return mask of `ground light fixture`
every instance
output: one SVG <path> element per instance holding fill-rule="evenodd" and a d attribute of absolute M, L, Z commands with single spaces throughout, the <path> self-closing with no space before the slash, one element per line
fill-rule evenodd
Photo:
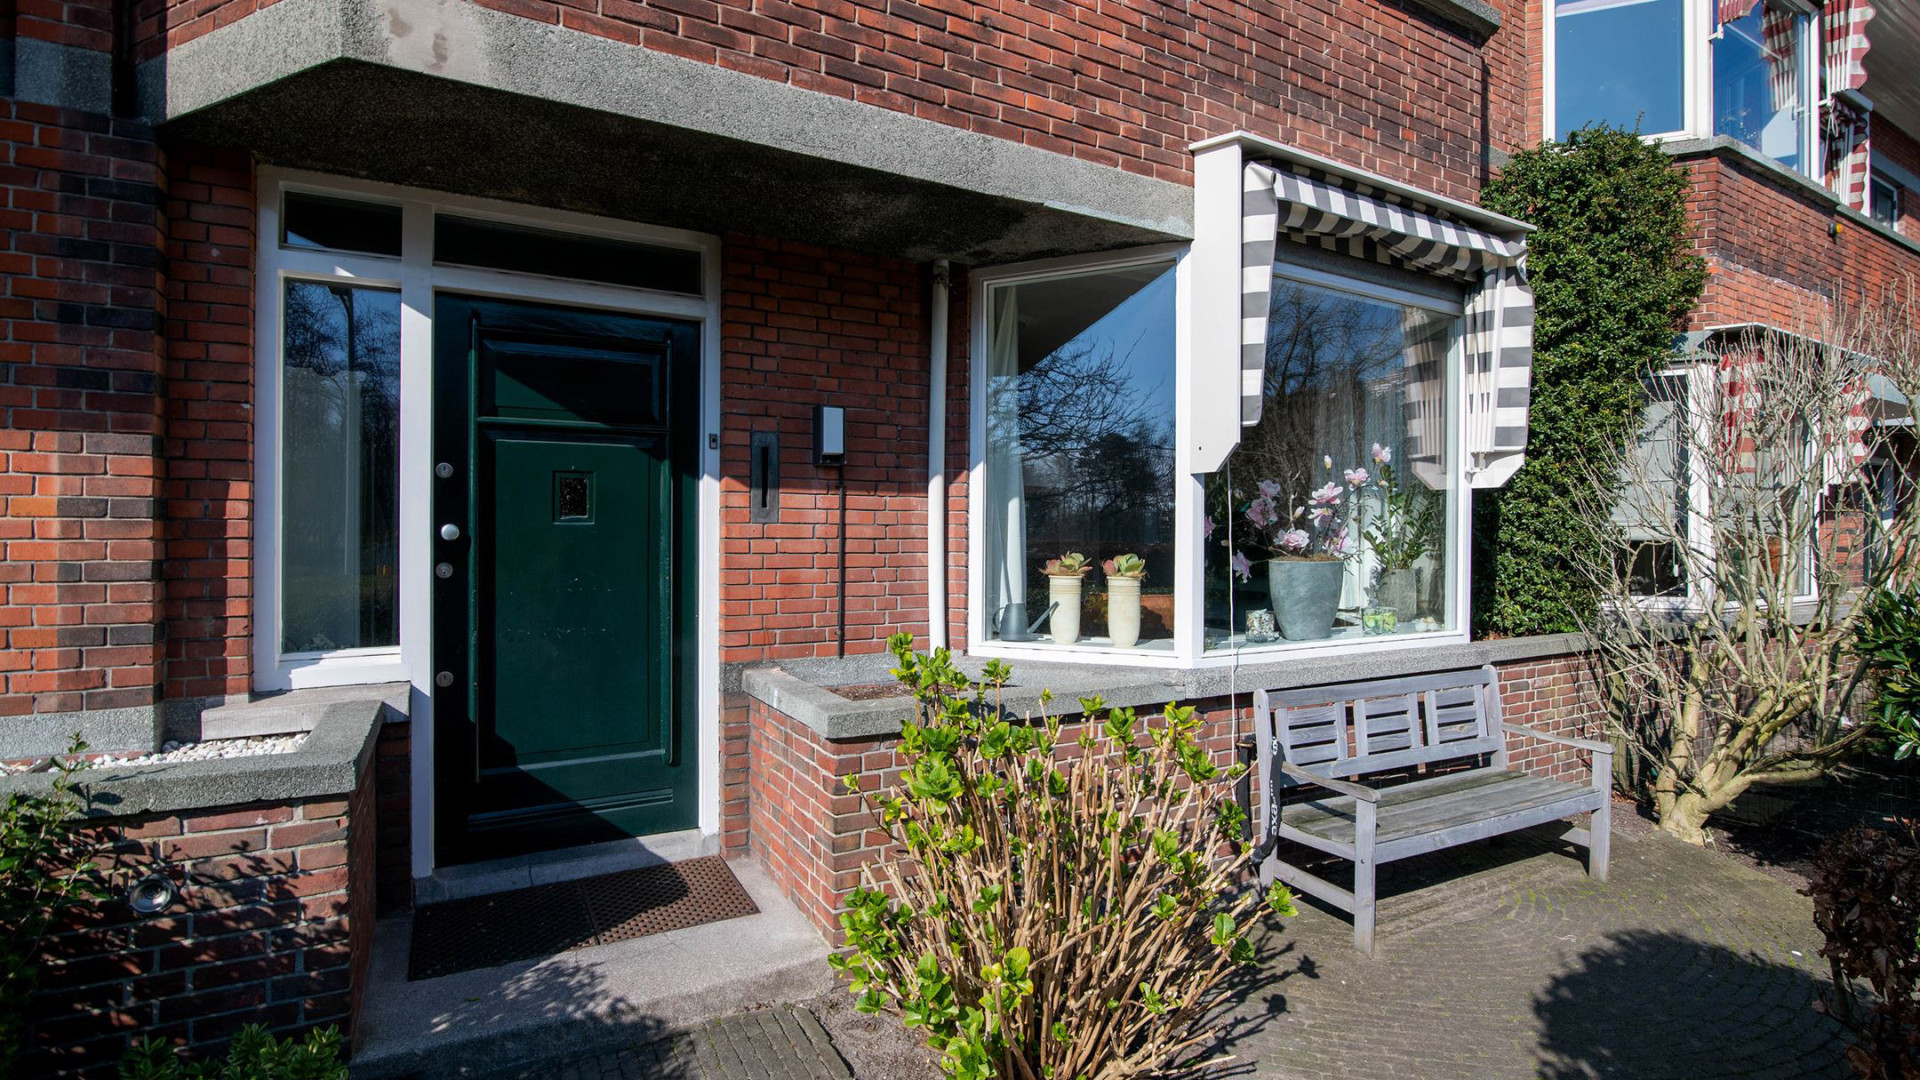
<path fill-rule="evenodd" d="M 129 888 L 127 894 L 128 903 L 135 912 L 143 916 L 152 916 L 165 912 L 178 900 L 178 888 L 170 878 L 163 874 L 154 873 L 145 876 L 134 882 Z"/>

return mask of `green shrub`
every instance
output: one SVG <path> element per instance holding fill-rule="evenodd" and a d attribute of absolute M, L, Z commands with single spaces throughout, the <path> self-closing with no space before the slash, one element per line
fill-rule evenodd
<path fill-rule="evenodd" d="M 170 1046 L 147 1039 L 129 1051 L 120 1066 L 120 1080 L 346 1080 L 349 1071 L 340 1059 L 343 1040 L 338 1030 L 332 1027 L 308 1032 L 303 1041 L 277 1038 L 258 1024 L 245 1026 L 232 1041 L 226 1060 L 186 1063 Z"/>
<path fill-rule="evenodd" d="M 1896 760 L 1905 759 L 1920 749 L 1920 588 L 1910 587 L 1901 590 L 1881 589 L 1868 602 L 1866 613 L 1855 634 L 1855 654 L 1873 680 L 1875 691 L 1873 717 L 1894 740 Z"/>
<path fill-rule="evenodd" d="M 1292 896 L 1277 884 L 1265 896 L 1241 883 L 1250 852 L 1241 835 L 1247 818 L 1231 791 L 1244 768 L 1220 769 L 1194 737 L 1200 724 L 1192 709 L 1169 705 L 1158 720 L 1140 724 L 1133 711 L 1084 698 L 1085 727 L 1070 746 L 1062 746 L 1059 721 L 1008 722 L 998 700 L 1010 671 L 996 661 L 977 685 L 955 669 L 946 650 L 917 657 L 906 634 L 889 642 L 918 704 L 918 720 L 902 729 L 903 772 L 892 788 L 867 795 L 882 828 L 898 847 L 892 859 L 869 869 L 841 919 L 848 951 L 831 958 L 866 1011 L 895 1010 L 907 1026 L 923 1028 L 946 1073 L 961 1080 L 1110 1079 L 1189 1068 L 1234 966 L 1255 958 L 1248 936 L 1264 912 L 1293 915 Z"/>
<path fill-rule="evenodd" d="M 10 793 L 0 807 L 0 1077 L 13 1075 L 22 1048 L 27 1003 L 37 980 L 42 946 L 50 927 L 64 914 L 96 902 L 106 894 L 109 877 L 93 862 L 98 854 L 97 838 L 83 827 L 83 807 L 73 788 L 73 775 L 81 766 L 72 759 L 86 749 L 77 739 L 66 757 L 54 759 L 52 788 L 45 794 Z"/>
<path fill-rule="evenodd" d="M 1504 489 L 1478 493 L 1475 500 L 1475 630 L 1510 635 L 1574 631 L 1595 598 L 1579 571 L 1581 550 L 1592 546 L 1592 530 L 1580 528 L 1577 494 L 1591 483 L 1584 465 L 1637 431 L 1646 375 L 1674 358 L 1675 328 L 1702 295 L 1705 262 L 1694 253 L 1685 209 L 1689 178 L 1667 155 L 1632 131 L 1596 126 L 1515 154 L 1481 193 L 1483 206 L 1539 226 L 1528 238 L 1528 271 L 1536 302 L 1533 381 L 1526 463 Z"/>

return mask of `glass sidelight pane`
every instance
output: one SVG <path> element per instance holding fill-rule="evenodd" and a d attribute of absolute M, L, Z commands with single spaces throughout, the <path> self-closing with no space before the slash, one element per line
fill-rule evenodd
<path fill-rule="evenodd" d="M 1807 17 L 1759 2 L 1746 13 L 1721 24 L 1713 48 L 1714 132 L 1731 136 L 1788 167 L 1807 172 L 1805 145 L 1805 77 L 1802 38 Z"/>
<path fill-rule="evenodd" d="M 1161 650 L 1172 649 L 1174 558 L 1174 268 L 1158 263 L 996 286 L 987 294 L 992 317 L 987 352 L 985 498 L 986 579 L 983 594 L 987 637 L 997 640 Z M 1089 567 L 1083 576 L 1047 576 L 1047 564 L 1071 553 L 1086 556 Z"/>
<path fill-rule="evenodd" d="M 284 294 L 281 504 L 281 650 L 289 654 L 397 645 L 397 508 L 399 397 L 400 299 L 394 291 L 316 282 L 289 281 Z"/>

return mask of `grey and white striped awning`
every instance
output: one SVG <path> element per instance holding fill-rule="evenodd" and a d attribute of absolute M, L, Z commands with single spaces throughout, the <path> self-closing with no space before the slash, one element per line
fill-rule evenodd
<path fill-rule="evenodd" d="M 1248 164 L 1243 168 L 1241 350 L 1241 425 L 1252 427 L 1261 419 L 1275 250 L 1282 239 L 1470 283 L 1471 289 L 1464 315 L 1466 406 L 1463 429 L 1469 484 L 1480 489 L 1502 486 L 1521 465 L 1526 443 L 1532 360 L 1533 298 L 1524 276 L 1525 239 L 1504 236 L 1469 225 L 1403 196 L 1299 165 Z"/>

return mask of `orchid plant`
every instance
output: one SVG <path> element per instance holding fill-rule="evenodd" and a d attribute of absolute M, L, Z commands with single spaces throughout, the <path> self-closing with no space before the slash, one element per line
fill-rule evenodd
<path fill-rule="evenodd" d="M 1379 512 L 1363 529 L 1364 537 L 1382 572 L 1410 569 L 1421 557 L 1436 549 L 1444 508 L 1438 494 L 1423 484 L 1403 482 L 1392 466 L 1392 449 L 1375 442 L 1370 451 L 1377 475 L 1371 479 L 1381 498 Z M 1349 483 L 1356 473 L 1364 477 L 1365 469 L 1348 471 Z"/>

